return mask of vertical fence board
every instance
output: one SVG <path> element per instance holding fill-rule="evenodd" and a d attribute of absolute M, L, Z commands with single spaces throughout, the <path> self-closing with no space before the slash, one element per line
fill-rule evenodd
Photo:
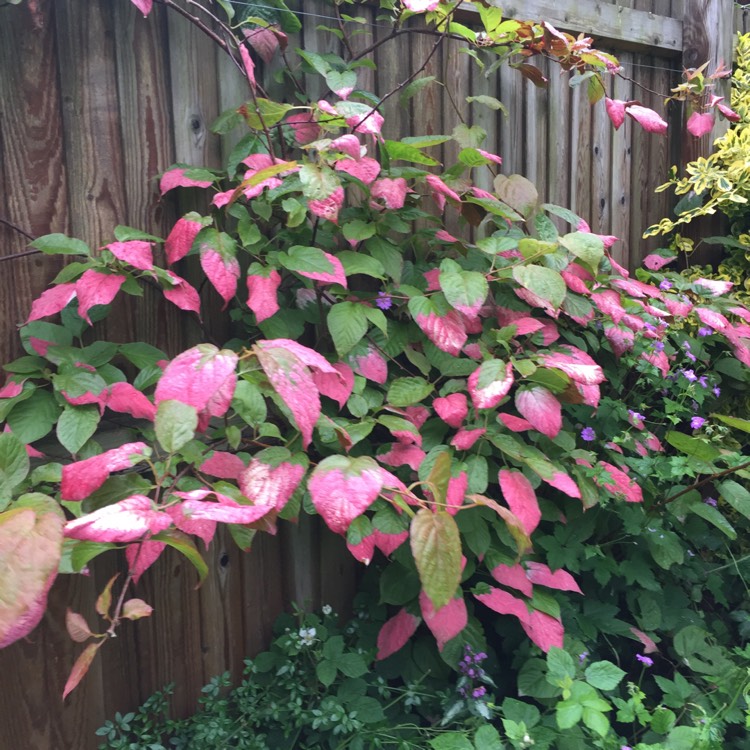
<path fill-rule="evenodd" d="M 605 232 L 620 238 L 612 249 L 613 257 L 624 266 L 628 267 L 630 256 L 630 245 L 628 233 L 632 199 L 631 184 L 632 144 L 634 125 L 628 117 L 620 128 L 612 134 L 611 149 L 611 182 L 609 192 L 611 203 L 610 223 Z M 615 77 L 612 92 L 613 98 L 623 101 L 628 101 L 634 98 L 631 82 Z M 633 54 L 624 52 L 619 57 L 621 63 L 626 70 L 632 70 Z"/>

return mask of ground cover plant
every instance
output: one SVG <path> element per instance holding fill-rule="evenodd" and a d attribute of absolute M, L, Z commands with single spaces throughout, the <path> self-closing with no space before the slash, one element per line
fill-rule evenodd
<path fill-rule="evenodd" d="M 4 366 L 9 376 L 0 393 L 0 568 L 0 647 L 26 635 L 41 619 L 49 587 L 58 573 L 79 573 L 104 552 L 124 549 L 128 574 L 111 581 L 98 600 L 101 628 L 70 611 L 67 631 L 85 646 L 65 688 L 70 693 L 121 621 L 150 615 L 150 605 L 131 593 L 141 576 L 171 545 L 207 575 L 199 544 L 209 545 L 220 522 L 246 550 L 254 536 L 302 513 L 316 513 L 372 571 L 370 584 L 384 610 L 374 646 L 384 677 L 409 686 L 428 674 L 454 680 L 459 691 L 425 725 L 461 720 L 468 729 L 428 739 L 437 750 L 467 747 L 468 734 L 491 722 L 513 748 L 741 747 L 746 717 L 748 618 L 742 535 L 750 513 L 746 419 L 720 414 L 746 387 L 750 356 L 750 312 L 731 295 L 731 283 L 668 272 L 669 251 L 653 253 L 633 276 L 610 256 L 616 238 L 592 234 L 583 216 L 541 201 L 533 184 L 519 175 L 500 174 L 501 157 L 486 149 L 480 128 L 459 127 L 451 135 L 382 139 L 381 100 L 357 89 L 357 72 L 366 59 L 300 51 L 282 75 L 302 91 L 304 76 L 321 75 L 330 91 L 325 98 L 291 104 L 270 100 L 254 73 L 260 58 L 281 53 L 297 19 L 280 4 L 274 17 L 239 15 L 222 3 L 251 99 L 220 117 L 217 132 L 248 125 L 222 172 L 177 164 L 160 176 L 163 195 L 180 188 L 205 195 L 206 211 L 185 214 L 164 239 L 122 226 L 102 249 L 56 234 L 37 239 L 33 247 L 73 258 L 33 306 L 20 332 L 26 355 Z M 499 9 L 477 5 L 479 32 L 456 20 L 452 4 L 408 2 L 396 8 L 395 39 L 412 12 L 424 12 L 436 45 L 457 36 L 478 59 L 482 48 L 535 79 L 534 55 L 554 59 L 604 103 L 616 127 L 626 113 L 658 135 L 667 124 L 639 103 L 606 99 L 604 78 L 619 70 L 615 59 L 548 25 L 503 19 Z M 154 284 L 186 314 L 201 316 L 199 293 L 177 272 L 187 255 L 196 258 L 236 328 L 222 349 L 206 342 L 170 358 L 144 341 L 118 344 L 95 339 L 96 326 L 118 294 L 141 295 L 143 284 Z M 106 445 L 100 419 L 111 414 L 127 416 L 126 439 Z M 718 107 L 694 77 L 677 97 Z M 440 165 L 434 150 L 451 139 L 460 145 L 457 165 Z M 492 171 L 493 191 L 479 189 L 472 179 L 479 169 Z M 417 69 L 403 87 L 408 96 L 428 84 Z M 357 24 L 337 8 L 343 39 Z M 489 690 L 478 677 L 502 675 Z M 464 661 L 483 653 L 481 670 Z"/>

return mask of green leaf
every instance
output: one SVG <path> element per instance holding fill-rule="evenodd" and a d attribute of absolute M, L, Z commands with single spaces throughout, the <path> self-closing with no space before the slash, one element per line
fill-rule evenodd
<path fill-rule="evenodd" d="M 399 103 L 401 107 L 406 107 L 409 100 L 419 92 L 437 80 L 435 76 L 424 76 L 415 79 L 404 88 L 399 96 Z"/>
<path fill-rule="evenodd" d="M 341 251 L 336 256 L 342 264 L 346 275 L 363 274 L 379 279 L 383 279 L 385 275 L 385 271 L 381 262 L 376 258 L 364 253 L 349 251 Z"/>
<path fill-rule="evenodd" d="M 436 610 L 447 604 L 453 597 L 459 584 L 461 575 L 461 542 L 458 528 L 452 516 L 443 510 L 433 511 L 424 507 L 415 516 L 411 523 L 410 538 L 412 552 L 418 571 L 423 590 Z"/>
<path fill-rule="evenodd" d="M 204 581 L 208 573 L 208 567 L 199 552 L 192 538 L 181 532 L 174 529 L 170 529 L 154 535 L 151 539 L 154 541 L 161 541 L 174 548 L 188 559 L 195 568 L 199 576 L 199 582 L 196 588 Z"/>
<path fill-rule="evenodd" d="M 433 390 L 433 385 L 423 378 L 417 377 L 406 377 L 394 379 L 388 391 L 387 400 L 392 406 L 401 407 L 405 407 L 418 403 L 429 395 Z"/>
<path fill-rule="evenodd" d="M 291 271 L 310 273 L 334 274 L 336 270 L 324 252 L 318 248 L 295 245 L 289 248 L 288 252 L 279 254 L 278 259 L 280 264 Z"/>
<path fill-rule="evenodd" d="M 91 251 L 84 241 L 68 237 L 60 233 L 54 233 L 37 238 L 30 243 L 30 247 L 37 249 L 46 254 L 82 255 L 89 256 Z"/>
<path fill-rule="evenodd" d="M 12 496 L 12 491 L 27 477 L 30 467 L 30 462 L 24 445 L 13 433 L 0 433 L 0 510 L 4 509 Z"/>
<path fill-rule="evenodd" d="M 334 662 L 327 660 L 321 660 L 316 667 L 316 674 L 319 680 L 324 686 L 328 687 L 333 684 L 336 678 L 337 670 L 336 664 Z"/>
<path fill-rule="evenodd" d="M 442 291 L 450 305 L 461 312 L 478 311 L 488 294 L 489 286 L 484 274 L 472 271 L 466 271 L 454 264 L 458 270 L 443 270 L 445 262 L 441 266 L 439 280 Z"/>
<path fill-rule="evenodd" d="M 693 437 L 677 431 L 668 431 L 665 436 L 665 440 L 675 448 L 690 457 L 709 463 L 718 458 L 721 454 L 720 450 L 702 438 Z"/>
<path fill-rule="evenodd" d="M 581 232 L 574 232 L 565 235 L 559 239 L 560 244 L 585 263 L 595 271 L 604 256 L 604 245 L 602 240 L 595 235 Z"/>
<path fill-rule="evenodd" d="M 671 730 L 668 736 L 663 744 L 664 750 L 695 750 L 698 746 L 698 742 L 700 738 L 701 730 L 695 727 L 679 726 Z"/>
<path fill-rule="evenodd" d="M 104 552 L 113 549 L 118 549 L 118 544 L 110 543 L 70 540 L 73 545 L 70 554 L 72 567 L 75 572 L 80 572 L 93 559 Z"/>
<path fill-rule="evenodd" d="M 385 141 L 385 148 L 391 161 L 400 160 L 430 166 L 434 166 L 440 163 L 436 159 L 424 153 L 418 148 L 412 145 L 404 143 L 400 141 Z"/>
<path fill-rule="evenodd" d="M 610 728 L 610 722 L 604 713 L 588 707 L 583 709 L 583 723 L 590 729 L 598 734 L 602 737 L 606 736 Z"/>
<path fill-rule="evenodd" d="M 368 668 L 367 664 L 361 655 L 354 653 L 343 653 L 336 661 L 337 669 L 350 678 L 356 678 L 368 673 Z"/>
<path fill-rule="evenodd" d="M 243 115 L 248 126 L 254 130 L 262 130 L 273 126 L 280 122 L 284 117 L 293 107 L 292 105 L 284 104 L 260 97 L 257 97 L 255 101 L 250 101 L 244 104 L 240 109 L 241 114 Z"/>
<path fill-rule="evenodd" d="M 303 194 L 308 200 L 321 200 L 330 196 L 340 184 L 339 177 L 328 167 L 318 167 L 313 164 L 305 163 L 300 168 L 299 173 L 299 177 L 302 184 Z"/>
<path fill-rule="evenodd" d="M 570 700 L 557 702 L 556 709 L 556 721 L 559 729 L 569 729 L 576 725 L 581 719 L 583 715 L 583 708 L 578 702 Z"/>
<path fill-rule="evenodd" d="M 523 176 L 514 174 L 510 176 L 498 175 L 494 181 L 495 193 L 499 199 L 511 207 L 525 217 L 531 215 L 537 207 L 539 196 L 535 185 Z"/>
<path fill-rule="evenodd" d="M 161 402 L 158 407 L 155 419 L 155 430 L 157 439 L 164 450 L 170 453 L 175 453 L 193 438 L 198 425 L 198 419 L 197 410 L 193 407 L 176 400 L 167 400 Z"/>
<path fill-rule="evenodd" d="M 362 304 L 351 302 L 340 302 L 331 307 L 327 316 L 327 326 L 339 357 L 343 358 L 366 334 L 369 324 Z"/>
<path fill-rule="evenodd" d="M 586 681 L 594 687 L 603 690 L 612 690 L 619 684 L 626 674 L 625 672 L 614 664 L 608 661 L 597 661 L 588 666 L 585 672 Z"/>
<path fill-rule="evenodd" d="M 737 533 L 735 529 L 718 509 L 700 501 L 691 505 L 690 509 L 692 513 L 701 517 L 705 520 L 712 524 L 721 531 L 729 538 L 733 540 L 737 538 Z"/>
<path fill-rule="evenodd" d="M 750 492 L 734 480 L 728 480 L 719 484 L 718 487 L 722 497 L 738 512 L 746 518 L 750 519 Z"/>
<path fill-rule="evenodd" d="M 427 481 L 432 489 L 435 501 L 443 506 L 446 502 L 448 485 L 451 477 L 451 456 L 450 452 L 446 450 L 439 453 L 427 478 Z"/>
<path fill-rule="evenodd" d="M 428 741 L 430 746 L 433 750 L 474 750 L 474 746 L 464 734 L 460 734 L 456 732 L 449 732 L 451 733 L 442 734 Z"/>
<path fill-rule="evenodd" d="M 161 360 L 167 360 L 168 358 L 166 354 L 155 347 L 145 343 L 139 342 L 123 344 L 119 345 L 119 352 L 138 369 L 142 369 L 146 367 L 154 365 Z"/>
<path fill-rule="evenodd" d="M 562 649 L 552 646 L 547 654 L 547 671 L 546 680 L 552 685 L 559 685 L 567 680 L 571 680 L 575 677 L 576 669 L 572 656 L 567 652 Z"/>
<path fill-rule="evenodd" d="M 101 418 L 99 408 L 95 405 L 88 405 L 84 406 L 66 406 L 61 414 L 56 427 L 56 434 L 59 441 L 71 454 L 76 454 L 94 434 Z"/>
<path fill-rule="evenodd" d="M 29 444 L 46 436 L 52 429 L 62 410 L 55 400 L 52 394 L 47 391 L 37 390 L 29 398 L 15 405 L 7 417 L 7 422 L 15 436 L 24 443 Z"/>
<path fill-rule="evenodd" d="M 719 420 L 731 427 L 750 433 L 750 420 L 719 414 L 711 414 L 711 417 Z"/>
<path fill-rule="evenodd" d="M 508 111 L 505 105 L 495 97 L 487 95 L 478 95 L 476 96 L 467 96 L 466 99 L 467 103 L 477 103 L 496 111 L 501 111 L 507 118 L 508 114 Z"/>
<path fill-rule="evenodd" d="M 365 240 L 375 235 L 376 231 L 376 225 L 372 222 L 368 222 L 357 219 L 346 223 L 342 227 L 342 231 L 347 241 L 356 242 Z"/>
<path fill-rule="evenodd" d="M 250 426 L 256 427 L 265 421 L 267 416 L 267 408 L 265 400 L 257 386 L 243 379 L 239 379 L 233 396 L 232 407 L 239 416 Z"/>
<path fill-rule="evenodd" d="M 495 727 L 490 724 L 484 724 L 477 729 L 474 739 L 474 745 L 477 750 L 504 750 L 499 733 Z"/>
<path fill-rule="evenodd" d="M 522 265 L 514 267 L 513 272 L 514 278 L 520 285 L 547 302 L 555 309 L 559 309 L 565 297 L 567 289 L 564 281 L 560 273 L 544 266 L 532 265 Z"/>

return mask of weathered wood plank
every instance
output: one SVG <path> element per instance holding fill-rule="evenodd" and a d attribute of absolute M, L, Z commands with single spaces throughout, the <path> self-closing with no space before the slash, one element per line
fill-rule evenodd
<path fill-rule="evenodd" d="M 500 119 L 500 154 L 503 159 L 502 172 L 507 175 L 523 173 L 523 144 L 526 137 L 523 116 L 523 79 L 518 71 L 503 66 L 499 73 L 501 100 L 508 110 L 508 116 Z"/>
<path fill-rule="evenodd" d="M 571 92 L 570 139 L 571 145 L 570 208 L 581 217 L 591 224 L 592 220 L 590 205 L 591 199 L 591 181 L 592 157 L 591 124 L 592 117 L 591 108 L 586 93 L 580 86 Z"/>
<path fill-rule="evenodd" d="M 470 124 L 484 129 L 487 134 L 485 145 L 486 150 L 501 156 L 501 147 L 499 139 L 499 120 L 503 117 L 502 112 L 478 103 L 472 103 L 470 112 L 471 116 Z M 501 101 L 499 87 L 499 76 L 495 74 L 486 77 L 483 70 L 476 64 L 471 65 L 471 82 L 467 89 L 474 96 L 489 96 Z M 477 186 L 485 190 L 492 191 L 494 175 L 500 172 L 501 167 L 494 165 L 492 167 L 478 170 L 473 174 L 474 182 Z M 481 56 L 484 63 L 489 64 L 491 57 L 486 53 Z"/>
<path fill-rule="evenodd" d="M 537 186 L 541 200 L 546 201 L 549 194 L 547 187 L 547 176 L 549 156 L 547 152 L 549 118 L 549 94 L 547 89 L 541 89 L 534 85 L 528 80 L 524 80 L 525 137 L 524 152 L 524 175 Z M 541 60 L 534 63 L 542 72 L 545 77 L 549 71 L 545 61 Z"/>
<path fill-rule="evenodd" d="M 561 30 L 576 33 L 592 34 L 600 46 L 604 41 L 620 49 L 641 50 L 645 48 L 656 50 L 661 54 L 679 55 L 683 49 L 682 24 L 678 19 L 624 7 L 620 4 L 608 4 L 593 0 L 578 0 L 574 3 L 566 4 L 556 3 L 551 0 L 523 0 L 523 2 L 513 2 L 503 5 L 504 16 L 521 19 L 544 20 Z M 462 5 L 462 10 L 468 15 L 476 13 L 472 6 Z"/>
<path fill-rule="evenodd" d="M 571 94 L 567 76 L 553 69 L 550 74 L 547 129 L 547 141 L 540 150 L 547 156 L 548 165 L 546 198 L 549 202 L 566 207 L 570 204 L 571 149 L 570 134 L 571 109 L 570 111 Z M 560 230 L 569 231 L 567 225 L 562 222 L 556 222 Z"/>
<path fill-rule="evenodd" d="M 51 1 L 46 0 L 39 5 L 41 24 L 37 27 L 28 5 L 4 7 L 0 11 L 0 166 L 0 217 L 33 236 L 69 231 L 67 184 L 54 26 Z M 40 293 L 63 264 L 59 258 L 32 256 L 0 262 L 0 365 L 20 354 L 16 325 L 27 318 L 32 299 Z M 12 227 L 0 223 L 0 257 L 27 251 L 28 238 Z"/>
<path fill-rule="evenodd" d="M 610 190 L 611 183 L 612 125 L 603 106 L 600 104 L 591 108 L 591 180 L 590 224 L 593 231 L 598 233 L 609 234 L 612 196 Z"/>

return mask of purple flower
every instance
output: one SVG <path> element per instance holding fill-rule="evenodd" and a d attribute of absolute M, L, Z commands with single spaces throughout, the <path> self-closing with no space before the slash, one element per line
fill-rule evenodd
<path fill-rule="evenodd" d="M 685 355 L 691 362 L 695 362 L 697 359 L 695 355 L 691 352 L 686 350 Z"/>
<path fill-rule="evenodd" d="M 481 686 L 476 688 L 472 691 L 472 696 L 473 698 L 478 699 L 485 695 L 487 691 L 485 687 Z"/>
<path fill-rule="evenodd" d="M 589 652 L 587 651 L 583 651 L 579 656 L 579 663 L 583 663 L 588 657 L 589 656 Z"/>
<path fill-rule="evenodd" d="M 637 654 L 636 659 L 647 667 L 653 666 L 653 659 L 645 655 Z"/>
<path fill-rule="evenodd" d="M 386 310 L 390 309 L 393 303 L 391 296 L 381 291 L 378 294 L 378 298 L 375 303 L 377 307 L 382 310 Z"/>
<path fill-rule="evenodd" d="M 721 390 L 719 386 L 716 386 L 712 389 L 714 396 L 719 397 L 721 393 Z"/>
<path fill-rule="evenodd" d="M 664 349 L 664 343 L 660 341 L 654 341 L 652 344 L 652 348 L 657 351 L 663 351 Z"/>
<path fill-rule="evenodd" d="M 632 750 L 631 746 L 626 745 L 622 745 L 620 749 L 621 750 Z"/>
<path fill-rule="evenodd" d="M 582 439 L 587 442 L 593 442 L 596 438 L 596 432 L 592 427 L 588 426 L 582 429 L 580 434 Z"/>
<path fill-rule="evenodd" d="M 672 288 L 673 284 L 673 283 L 666 279 L 664 279 L 660 282 L 659 287 L 662 291 L 666 291 Z"/>
<path fill-rule="evenodd" d="M 703 502 L 708 505 L 710 505 L 713 507 L 717 507 L 717 501 L 715 498 L 711 497 L 706 497 Z"/>
<path fill-rule="evenodd" d="M 704 389 L 708 387 L 708 381 L 707 376 L 704 375 L 698 378 L 698 384 Z"/>
<path fill-rule="evenodd" d="M 692 369 L 688 369 L 686 370 L 682 370 L 682 373 L 687 380 L 691 382 L 693 382 L 697 381 L 698 377 L 697 377 Z"/>
<path fill-rule="evenodd" d="M 696 430 L 700 429 L 705 423 L 706 419 L 699 416 L 692 416 L 690 423 L 691 429 Z"/>
<path fill-rule="evenodd" d="M 708 336 L 713 334 L 713 329 L 709 327 L 700 327 L 698 330 L 698 335 L 702 337 Z"/>

